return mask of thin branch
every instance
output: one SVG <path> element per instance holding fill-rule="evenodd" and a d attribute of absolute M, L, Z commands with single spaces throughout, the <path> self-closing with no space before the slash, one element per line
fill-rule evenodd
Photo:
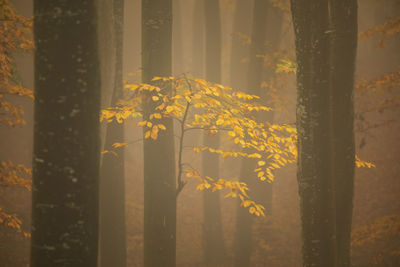
<path fill-rule="evenodd" d="M 184 115 L 182 119 L 181 126 L 181 136 L 179 142 L 179 147 L 178 166 L 179 170 L 178 171 L 178 175 L 177 179 L 178 181 L 178 185 L 176 194 L 177 198 L 180 192 L 181 192 L 183 188 L 186 184 L 186 182 L 182 182 L 182 178 L 183 166 L 182 162 L 183 146 L 184 137 L 185 129 L 185 122 L 189 113 L 190 103 L 188 100 L 187 102 Z M 185 76 L 185 81 L 186 81 L 191 92 L 192 90 L 191 86 Z"/>
<path fill-rule="evenodd" d="M 224 131 L 232 131 L 232 128 L 215 128 L 209 127 L 211 128 L 197 127 L 189 127 L 191 128 L 187 128 L 186 127 L 185 132 L 192 130 L 209 130 Z"/>

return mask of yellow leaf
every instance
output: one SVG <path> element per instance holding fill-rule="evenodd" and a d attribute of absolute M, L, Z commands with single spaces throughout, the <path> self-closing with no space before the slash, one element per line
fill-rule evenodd
<path fill-rule="evenodd" d="M 151 114 L 150 117 L 158 119 L 161 119 L 162 117 L 160 113 L 153 113 L 155 114 Z"/>
<path fill-rule="evenodd" d="M 242 203 L 244 207 L 247 207 L 251 205 L 252 201 L 248 200 L 244 200 L 246 201 L 242 201 L 244 202 Z"/>
<path fill-rule="evenodd" d="M 258 161 L 258 165 L 261 166 L 263 166 L 267 163 L 264 161 Z"/>
<path fill-rule="evenodd" d="M 157 140 L 158 134 L 158 126 L 154 126 L 151 131 L 151 138 L 155 140 L 156 138 Z"/>
<path fill-rule="evenodd" d="M 146 131 L 145 135 L 145 139 L 149 138 L 151 133 L 150 131 Z"/>
<path fill-rule="evenodd" d="M 146 125 L 147 121 L 141 121 L 140 123 L 139 121 L 137 125 L 141 127 Z"/>
<path fill-rule="evenodd" d="M 229 152 L 224 152 L 222 156 L 224 159 L 225 159 L 231 156 L 231 153 Z"/>
<path fill-rule="evenodd" d="M 249 211 L 251 215 L 252 214 L 256 212 L 256 210 L 254 207 L 250 207 Z"/>
<path fill-rule="evenodd" d="M 158 101 L 159 99 L 159 97 L 157 96 L 152 96 L 152 100 L 154 101 Z"/>
<path fill-rule="evenodd" d="M 205 186 L 204 184 L 199 184 L 196 188 L 196 189 L 201 191 L 204 190 Z"/>
<path fill-rule="evenodd" d="M 128 145 L 128 143 L 116 143 L 112 144 L 112 147 L 116 148 L 121 147 L 127 147 Z"/>
<path fill-rule="evenodd" d="M 158 128 L 162 130 L 166 130 L 166 127 L 162 124 L 158 124 Z"/>

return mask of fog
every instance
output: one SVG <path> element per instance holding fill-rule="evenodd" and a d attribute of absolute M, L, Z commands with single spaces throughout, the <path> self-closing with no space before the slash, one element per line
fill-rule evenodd
<path fill-rule="evenodd" d="M 299 184 L 304 184 L 300 174 L 307 168 L 295 161 L 309 155 L 299 153 L 296 159 L 292 158 L 290 142 L 297 138 L 286 129 L 299 129 L 298 84 L 295 77 L 302 68 L 296 68 L 296 43 L 290 1 L 236 0 L 172 0 L 172 27 L 168 28 L 168 10 L 168 1 L 148 1 L 144 9 L 140 0 L 111 1 L 97 0 L 95 4 L 97 15 L 96 22 L 99 76 L 101 96 L 98 104 L 103 109 L 133 105 L 153 126 L 138 126 L 142 117 L 124 119 L 118 124 L 114 115 L 107 124 L 107 117 L 99 125 L 99 176 L 93 177 L 99 189 L 99 199 L 79 198 L 84 202 L 99 202 L 99 211 L 93 210 L 99 233 L 95 259 L 99 266 L 305 266 L 307 247 L 306 227 L 302 227 L 302 210 L 300 205 L 314 200 L 302 200 Z M 397 0 L 358 0 L 358 41 L 355 60 L 354 89 L 351 98 L 354 103 L 354 147 L 359 166 L 354 169 L 354 195 L 349 202 L 351 231 L 351 266 L 400 266 L 400 190 L 399 125 L 400 53 L 399 24 L 400 4 Z M 31 259 L 31 241 L 32 207 L 31 190 L 11 183 L 4 163 L 0 168 L 0 266 L 36 266 Z M 36 100 L 4 93 L 4 81 L 0 81 L 0 100 L 23 106 L 25 123 L 10 127 L 0 123 L 0 161 L 21 164 L 32 169 L 34 142 L 34 104 Z M 278 152 L 259 150 L 250 146 L 242 146 L 229 120 L 245 125 L 244 118 L 263 124 L 270 134 L 272 125 L 283 126 L 273 133 L 282 138 L 275 148 L 286 146 L 285 164 L 271 168 L 273 180 L 268 177 L 266 169 Z M 15 70 L 24 87 L 35 90 L 34 51 L 24 52 L 14 52 Z M 179 94 L 181 87 L 190 92 L 190 101 L 180 102 L 181 114 L 177 111 L 162 112 L 157 106 L 163 98 Z M 205 109 L 196 109 L 194 104 L 207 96 L 201 94 L 203 80 L 222 85 L 212 98 L 223 104 L 210 103 Z M 11 0 L 17 13 L 33 18 L 33 1 Z M 324 157 L 324 147 L 337 151 L 327 134 L 326 144 L 314 136 L 308 136 L 301 143 L 311 140 Z M 250 128 L 255 146 L 262 144 L 262 130 L 254 126 L 242 126 L 244 133 Z M 123 29 L 118 33 L 118 20 L 115 3 L 123 3 Z M 132 88 L 142 88 L 143 83 L 161 87 L 160 95 L 143 88 L 143 96 Z M 233 180 L 248 184 L 248 198 L 237 188 L 231 189 Z M 249 110 L 239 101 L 273 108 L 269 111 Z M 15 214 L 20 220 L 20 227 L 12 227 L 4 214 Z M 260 97 L 246 102 L 237 95 L 239 91 Z M 154 136 L 154 114 L 159 112 L 163 116 Z M 150 27 L 152 16 L 160 16 L 161 28 Z M 237 107 L 240 115 L 229 117 L 225 111 Z M 261 158 L 234 155 L 229 152 L 246 154 L 259 153 Z M 335 219 L 347 216 L 335 206 Z M 332 188 L 336 200 L 346 193 Z M 324 213 L 329 205 L 322 204 L 315 209 Z M 215 114 L 202 121 L 194 119 L 205 114 Z M 257 214 L 257 204 L 264 206 L 264 214 Z M 124 169 L 124 174 L 115 174 L 116 165 Z M 335 253 L 336 261 L 329 266 L 343 266 Z M 255 203 L 246 206 L 240 196 Z M 82 266 L 71 261 L 62 266 Z M 313 170 L 320 168 L 318 156 Z M 319 229 L 309 226 L 308 230 L 317 233 Z M 161 77 L 172 77 L 163 84 Z M 32 180 L 30 172 L 23 177 Z M 122 79 L 127 88 L 121 90 Z M 346 57 L 333 53 L 331 57 Z M 60 147 L 60 157 L 66 152 Z M 315 266 L 325 266 L 323 260 Z M 118 51 L 123 52 L 120 63 Z M 59 47 L 60 53 L 68 47 Z M 183 92 L 179 101 L 185 101 Z M 291 1 L 302 5 L 304 1 Z M 218 124 L 218 118 L 226 120 Z M 51 224 L 47 232 L 51 236 Z"/>

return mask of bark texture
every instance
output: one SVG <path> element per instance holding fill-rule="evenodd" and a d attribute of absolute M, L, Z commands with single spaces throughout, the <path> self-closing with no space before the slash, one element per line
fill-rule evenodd
<path fill-rule="evenodd" d="M 298 176 L 303 242 L 303 266 L 336 266 L 335 212 L 333 180 L 332 175 L 330 135 L 330 116 L 329 51 L 328 47 L 329 41 L 327 31 L 329 27 L 328 0 L 292 0 L 291 4 L 295 34 L 297 65 L 297 107 L 298 155 Z"/>
<path fill-rule="evenodd" d="M 354 119 L 353 102 L 354 75 L 357 40 L 357 2 L 341 0 L 337 1 L 314 1 L 292 0 L 292 12 L 296 37 L 297 75 L 298 98 L 297 103 L 297 124 L 299 143 L 298 177 L 303 231 L 303 266 L 350 266 L 350 239 L 353 203 L 354 177 L 354 136 L 353 123 Z"/>
<path fill-rule="evenodd" d="M 344 267 L 351 266 L 350 257 L 350 240 L 352 221 L 354 186 L 355 147 L 354 138 L 354 111 L 353 98 L 354 84 L 355 62 L 357 46 L 357 0 L 342 0 L 336 1 L 330 0 L 331 20 L 331 75 L 330 79 L 331 83 L 331 101 L 332 123 L 331 127 L 332 135 L 332 166 L 335 189 L 336 218 L 337 260 L 337 266 Z"/>
<path fill-rule="evenodd" d="M 34 128 L 33 181 L 31 259 L 31 266 L 37 267 L 48 266 L 80 266 L 97 267 L 98 235 L 98 186 L 100 145 L 99 138 L 100 82 L 96 25 L 97 25 L 95 1 L 66 2 L 61 0 L 48 1 L 36 0 L 34 4 L 34 38 L 36 47 L 35 54 L 35 95 Z"/>
<path fill-rule="evenodd" d="M 173 124 L 171 117 L 156 121 L 166 126 L 167 130 L 159 132 L 158 140 L 144 139 L 144 265 L 155 267 L 163 266 L 170 267 L 175 266 L 176 258 L 176 188 L 175 162 Z M 154 76 L 159 76 L 163 77 L 171 75 L 172 33 L 172 0 L 142 0 L 142 81 L 149 84 Z M 160 104 L 152 101 L 150 95 L 143 97 L 144 120 L 152 121 L 148 117 L 155 112 L 155 107 Z"/>

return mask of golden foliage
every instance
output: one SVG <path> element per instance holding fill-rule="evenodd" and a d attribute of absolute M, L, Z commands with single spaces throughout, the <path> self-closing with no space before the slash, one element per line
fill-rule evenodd
<path fill-rule="evenodd" d="M 359 39 L 363 41 L 365 41 L 369 40 L 374 36 L 379 36 L 381 37 L 378 41 L 379 46 L 383 48 L 389 39 L 396 35 L 400 33 L 400 17 L 396 17 L 382 24 L 376 26 L 372 28 L 366 30 L 359 33 Z"/>
<path fill-rule="evenodd" d="M 118 106 L 102 110 L 101 119 L 110 122 L 115 120 L 120 123 L 129 118 L 144 117 L 137 125 L 144 128 L 144 139 L 155 139 L 167 129 L 163 123 L 163 118 L 174 118 L 181 126 L 181 151 L 184 135 L 190 131 L 199 130 L 212 135 L 219 134 L 235 148 L 233 151 L 222 148 L 206 147 L 194 147 L 193 152 L 198 153 L 204 151 L 220 155 L 223 159 L 241 157 L 258 159 L 258 167 L 254 170 L 261 181 L 273 182 L 274 178 L 273 171 L 296 161 L 297 157 L 297 134 L 296 129 L 289 125 L 280 125 L 256 121 L 256 115 L 260 112 L 269 112 L 271 108 L 258 104 L 259 97 L 238 91 L 234 91 L 229 87 L 209 82 L 198 78 L 182 76 L 177 78 L 173 77 L 154 77 L 151 81 L 155 84 L 126 84 L 125 88 L 129 91 L 127 98 L 120 102 Z M 187 177 L 199 178 L 200 183 L 197 188 L 201 190 L 208 189 L 214 191 L 224 189 L 229 189 L 228 197 L 239 197 L 242 201 L 242 206 L 249 207 L 249 211 L 257 215 L 264 215 L 262 207 L 249 199 L 246 184 L 212 177 L 201 177 L 196 170 L 183 170 L 180 162 L 178 178 L 179 191 L 183 187 L 180 176 L 184 171 Z M 141 108 L 143 101 L 152 104 L 154 112 L 144 116 Z M 373 164 L 357 159 L 356 163 L 358 167 L 374 167 Z M 253 152 L 245 153 L 244 150 Z M 110 153 L 109 150 L 102 153 Z"/>
<path fill-rule="evenodd" d="M 365 103 L 362 110 L 360 110 L 360 113 L 373 112 L 382 112 L 386 110 L 393 109 L 397 109 L 400 104 L 400 68 L 399 70 L 389 73 L 380 76 L 370 80 L 362 80 L 355 85 L 356 93 L 357 98 L 362 98 Z"/>
<path fill-rule="evenodd" d="M 281 125 L 259 122 L 255 119 L 258 112 L 269 112 L 270 108 L 257 104 L 258 96 L 252 95 L 237 91 L 233 91 L 230 87 L 212 83 L 196 78 L 183 76 L 178 78 L 172 77 L 154 77 L 151 81 L 155 84 L 126 84 L 125 88 L 129 90 L 128 97 L 119 103 L 118 107 L 112 107 L 102 111 L 101 120 L 113 121 L 114 119 L 121 123 L 128 118 L 142 116 L 141 106 L 144 101 L 154 104 L 154 112 L 145 116 L 142 121 L 138 123 L 138 127 L 144 127 L 144 139 L 155 139 L 167 129 L 163 123 L 163 118 L 172 117 L 182 125 L 181 139 L 188 131 L 200 130 L 213 135 L 220 134 L 233 145 L 237 147 L 236 151 L 230 151 L 209 147 L 194 148 L 195 152 L 206 151 L 218 154 L 224 159 L 231 157 L 244 157 L 260 159 L 264 158 L 266 163 L 255 170 L 259 179 L 271 182 L 274 178 L 272 171 L 295 161 L 297 155 L 296 142 L 296 130 L 290 125 Z M 198 189 L 209 189 L 213 191 L 226 188 L 230 190 L 229 197 L 239 197 L 242 201 L 242 206 L 249 207 L 249 211 L 257 215 L 263 215 L 262 207 L 251 201 L 245 193 L 248 188 L 242 183 L 220 179 L 214 177 L 209 179 L 217 179 L 215 183 L 204 177 L 200 177 L 194 174 L 189 177 L 197 177 L 200 181 Z M 240 152 L 244 149 L 251 150 L 251 153 Z M 172 88 L 172 94 L 166 90 L 166 88 Z M 190 174 L 190 170 L 184 170 Z"/>
<path fill-rule="evenodd" d="M 9 161 L 10 162 L 0 161 L 0 186 L 6 187 L 13 186 L 21 187 L 31 191 L 31 179 L 29 179 L 32 174 L 31 168 L 28 168 L 21 164 L 17 165 Z M 13 229 L 18 232 L 23 234 L 26 237 L 30 237 L 30 234 L 22 230 L 21 226 L 22 222 L 16 214 L 10 214 L 4 211 L 0 205 L 0 224 L 2 224 Z"/>
<path fill-rule="evenodd" d="M 280 59 L 280 60 L 276 67 L 276 73 L 285 73 L 289 74 L 291 73 L 296 74 L 296 63 L 290 60 L 284 59 Z"/>
<path fill-rule="evenodd" d="M 389 215 L 377 219 L 370 224 L 364 225 L 359 226 L 352 231 L 351 238 L 351 243 L 352 247 L 356 247 L 361 246 L 367 243 L 371 243 L 383 238 L 387 236 L 395 236 L 400 235 L 400 215 Z"/>
<path fill-rule="evenodd" d="M 358 156 L 356 154 L 355 159 L 355 163 L 358 168 L 364 167 L 371 168 L 375 168 L 376 166 L 375 164 L 368 162 L 360 160 Z"/>
<path fill-rule="evenodd" d="M 7 161 L 1 161 L 0 164 L 0 185 L 4 187 L 15 186 L 24 188 L 30 191 L 31 189 L 31 180 L 30 178 L 32 174 L 32 169 L 28 168 L 21 164 L 15 164 L 10 161 L 6 162 Z"/>
<path fill-rule="evenodd" d="M 22 223 L 21 219 L 15 214 L 9 214 L 4 211 L 2 207 L 0 207 L 0 224 L 6 225 L 6 226 L 11 228 L 18 232 L 18 233 L 22 233 L 25 237 L 30 237 L 30 233 L 23 231 L 21 227 Z"/>
<path fill-rule="evenodd" d="M 23 86 L 16 75 L 15 64 L 13 56 L 18 50 L 27 51 L 33 50 L 33 42 L 31 38 L 32 30 L 32 20 L 16 13 L 9 0 L 0 0 L 0 94 L 0 124 L 11 127 L 25 122 L 22 117 L 24 112 L 22 107 L 14 104 L 4 98 L 6 95 L 27 97 L 33 100 L 33 91 Z M 15 164 L 10 161 L 0 161 L 0 185 L 4 187 L 21 187 L 31 191 L 31 169 L 21 164 Z M 24 232 L 21 228 L 21 220 L 14 214 L 9 214 L 0 207 L 0 223 L 12 228 L 18 232 L 22 232 L 26 238 L 31 234 Z"/>
<path fill-rule="evenodd" d="M 2 115 L 0 118 L 0 124 L 4 124 L 11 127 L 24 122 L 22 118 L 23 110 L 21 106 L 15 105 L 4 99 L 4 95 L 15 95 L 27 97 L 33 99 L 33 91 L 24 87 L 18 79 L 15 72 L 13 54 L 19 50 L 28 51 L 33 50 L 33 43 L 31 38 L 32 28 L 32 20 L 16 13 L 8 0 L 0 0 L 1 11 L 0 12 L 0 96 L 0 108 Z"/>

